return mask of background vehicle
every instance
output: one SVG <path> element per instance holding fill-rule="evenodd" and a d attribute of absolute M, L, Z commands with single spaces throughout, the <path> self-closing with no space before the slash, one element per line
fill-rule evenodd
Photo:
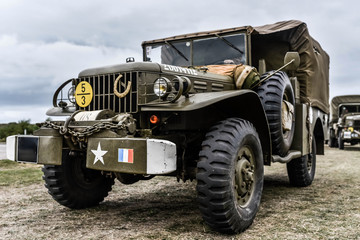
<path fill-rule="evenodd" d="M 22 136 L 12 136 L 7 141 L 10 158 L 20 162 L 31 162 L 43 164 L 45 185 L 54 199 L 63 205 L 72 208 L 82 208 L 96 205 L 104 199 L 110 190 L 115 178 L 127 185 L 159 175 L 173 176 L 184 181 L 196 179 L 199 207 L 205 221 L 213 228 L 221 232 L 234 233 L 243 231 L 250 226 L 259 208 L 263 185 L 264 166 L 276 162 L 286 163 L 290 182 L 293 186 L 307 186 L 311 184 L 315 176 L 316 154 L 323 154 L 328 110 L 328 85 L 329 57 L 309 34 L 305 23 L 298 21 L 287 21 L 259 27 L 249 26 L 183 35 L 143 42 L 144 62 L 136 62 L 129 57 L 126 64 L 83 70 L 77 78 L 68 80 L 55 92 L 53 102 L 54 107 L 48 111 L 48 115 L 71 115 L 65 122 L 45 122 L 34 137 Z"/>
<path fill-rule="evenodd" d="M 344 142 L 354 145 L 360 142 L 360 95 L 345 95 L 343 96 L 337 96 L 333 98 L 331 102 L 330 117 L 329 140 L 329 147 L 339 147 L 339 149 L 344 149 Z"/>

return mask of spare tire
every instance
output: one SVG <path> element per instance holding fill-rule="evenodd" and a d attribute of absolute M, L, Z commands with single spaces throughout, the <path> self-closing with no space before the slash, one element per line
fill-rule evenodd
<path fill-rule="evenodd" d="M 272 153 L 284 157 L 290 149 L 293 139 L 295 127 L 295 99 L 293 89 L 289 78 L 285 72 L 279 71 L 261 84 L 256 90 L 260 98 L 268 120 L 272 143 Z M 261 75 L 261 80 L 273 73 L 269 72 Z"/>

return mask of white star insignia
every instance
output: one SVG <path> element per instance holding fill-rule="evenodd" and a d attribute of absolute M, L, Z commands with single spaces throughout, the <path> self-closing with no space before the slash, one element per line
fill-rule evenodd
<path fill-rule="evenodd" d="M 95 156 L 94 163 L 92 164 L 94 164 L 98 161 L 100 161 L 104 166 L 104 163 L 103 156 L 109 151 L 105 151 L 101 150 L 101 146 L 99 141 L 98 145 L 97 150 L 91 150 L 92 152 Z"/>

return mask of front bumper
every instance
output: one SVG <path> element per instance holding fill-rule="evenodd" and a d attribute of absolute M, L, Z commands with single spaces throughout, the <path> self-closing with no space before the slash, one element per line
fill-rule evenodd
<path fill-rule="evenodd" d="M 62 137 L 44 136 L 15 135 L 7 137 L 6 142 L 6 147 L 7 159 L 15 161 L 20 162 L 40 164 L 55 165 L 61 165 L 62 159 Z"/>
<path fill-rule="evenodd" d="M 86 153 L 86 167 L 92 169 L 104 171 L 138 174 L 167 174 L 176 171 L 176 145 L 170 141 L 164 140 L 144 138 L 89 138 Z M 62 137 L 44 136 L 32 136 L 16 135 L 7 138 L 7 158 L 14 161 L 50 165 L 62 165 L 62 156 L 63 144 Z"/>
<path fill-rule="evenodd" d="M 176 145 L 169 141 L 156 139 L 134 138 L 89 138 L 87 150 L 86 167 L 92 169 L 109 171 L 138 174 L 165 174 L 170 173 L 176 170 Z"/>
<path fill-rule="evenodd" d="M 344 130 L 342 134 L 342 136 L 343 140 L 347 141 L 356 140 L 360 140 L 360 133 L 358 131 Z"/>

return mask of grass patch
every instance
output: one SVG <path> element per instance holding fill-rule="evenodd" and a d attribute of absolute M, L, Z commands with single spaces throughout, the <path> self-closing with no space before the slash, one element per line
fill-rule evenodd
<path fill-rule="evenodd" d="M 42 173 L 40 165 L 24 164 L 19 163 L 7 160 L 0 160 L 0 186 L 19 186 L 28 185 L 42 182 Z"/>
<path fill-rule="evenodd" d="M 9 160 L 0 160 L 0 170 L 4 168 L 6 169 L 11 168 L 16 168 L 19 164 L 19 163 Z"/>

